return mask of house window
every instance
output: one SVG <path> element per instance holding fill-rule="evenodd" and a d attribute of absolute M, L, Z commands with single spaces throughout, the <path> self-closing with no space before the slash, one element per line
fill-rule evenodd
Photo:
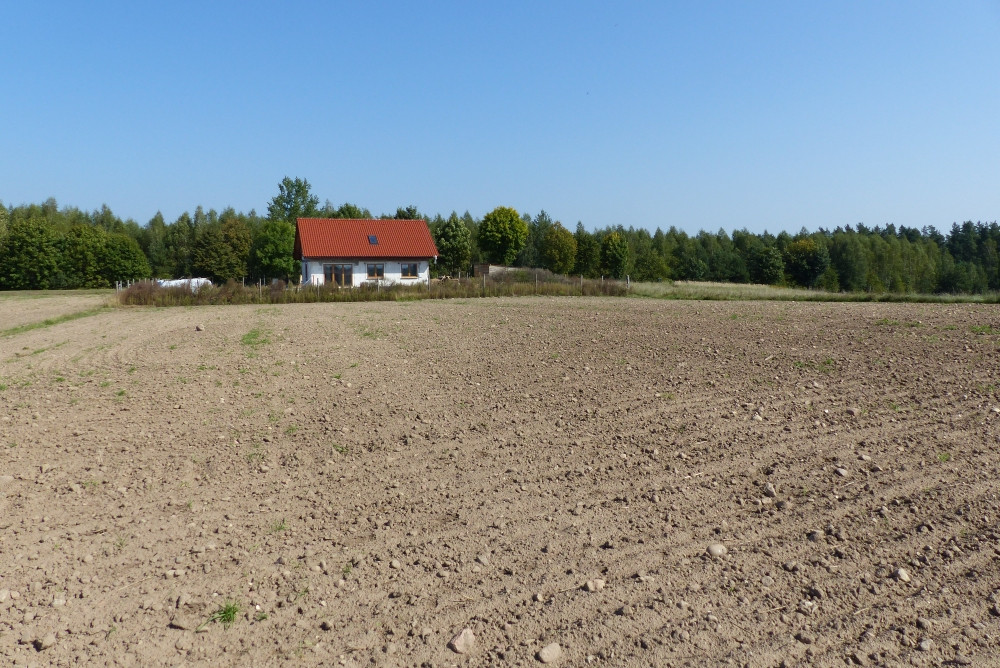
<path fill-rule="evenodd" d="M 377 235 L 368 235 L 368 238 L 370 245 L 378 245 Z"/>
<path fill-rule="evenodd" d="M 367 277 L 371 280 L 384 278 L 384 264 L 380 263 L 376 264 L 367 264 Z"/>
<path fill-rule="evenodd" d="M 418 263 L 401 263 L 401 278 L 418 278 Z"/>
<path fill-rule="evenodd" d="M 352 265 L 348 264 L 324 264 L 324 281 L 327 283 L 334 283 L 339 286 L 353 286 Z"/>

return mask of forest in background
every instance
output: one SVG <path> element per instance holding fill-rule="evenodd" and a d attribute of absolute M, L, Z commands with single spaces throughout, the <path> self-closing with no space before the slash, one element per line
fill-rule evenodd
<path fill-rule="evenodd" d="M 571 231 L 543 211 L 532 215 L 501 206 L 479 219 L 469 213 L 427 216 L 411 205 L 381 218 L 426 219 L 440 253 L 431 275 L 464 275 L 478 262 L 542 268 L 571 276 L 625 278 L 637 281 L 687 280 L 798 286 L 831 291 L 976 294 L 1000 290 L 1000 226 L 997 222 L 953 223 L 947 233 L 928 227 L 846 225 L 830 230 L 754 234 L 745 230 L 687 233 L 672 226 L 668 230 L 620 225 L 589 231 L 579 222 Z M 117 217 L 107 205 L 93 211 L 58 206 L 55 200 L 7 207 L 0 201 L 0 289 L 60 289 L 113 287 L 116 282 L 150 278 L 208 277 L 217 283 L 279 279 L 298 281 L 298 264 L 292 257 L 296 217 L 372 218 L 371 212 L 352 204 L 319 203 L 307 180 L 285 177 L 265 214 L 197 208 L 168 223 L 159 212 L 144 225 Z"/>

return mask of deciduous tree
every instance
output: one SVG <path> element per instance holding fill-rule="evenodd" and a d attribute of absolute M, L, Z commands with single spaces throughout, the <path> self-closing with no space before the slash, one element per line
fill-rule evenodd
<path fill-rule="evenodd" d="M 601 243 L 601 265 L 606 274 L 619 280 L 625 276 L 628 261 L 629 251 L 628 242 L 623 234 L 617 230 L 605 235 Z"/>
<path fill-rule="evenodd" d="M 104 229 L 87 225 L 77 225 L 70 229 L 63 239 L 60 268 L 62 273 L 61 280 L 65 288 L 100 288 L 109 286 L 105 276 L 107 234 Z"/>
<path fill-rule="evenodd" d="M 804 287 L 814 287 L 830 263 L 830 257 L 826 247 L 819 244 L 812 238 L 801 238 L 790 243 L 785 247 L 784 257 L 786 270 L 795 283 Z"/>
<path fill-rule="evenodd" d="M 12 221 L 0 247 L 0 286 L 4 289 L 46 289 L 51 288 L 59 270 L 60 255 L 57 235 L 47 223 L 37 218 L 33 217 L 25 219 Z"/>
<path fill-rule="evenodd" d="M 448 219 L 438 227 L 434 240 L 438 250 L 438 261 L 450 275 L 456 275 L 460 272 L 468 273 L 472 258 L 471 234 L 468 228 L 454 211 Z"/>
<path fill-rule="evenodd" d="M 286 176 L 279 185 L 279 194 L 268 203 L 268 219 L 273 220 L 282 220 L 294 224 L 296 219 L 302 217 L 315 217 L 319 215 L 319 199 L 310 193 L 311 187 L 307 180 L 298 178 L 292 179 Z"/>
<path fill-rule="evenodd" d="M 488 261 L 495 264 L 511 265 L 526 242 L 528 231 L 527 226 L 515 209 L 501 206 L 488 213 L 483 219 L 478 228 L 478 242 Z"/>
<path fill-rule="evenodd" d="M 285 221 L 266 220 L 259 226 L 253 238 L 252 253 L 254 274 L 262 278 L 280 278 L 285 279 L 298 275 L 296 264 L 293 256 L 295 231 L 293 225 Z"/>
<path fill-rule="evenodd" d="M 151 274 L 149 264 L 138 243 L 126 234 L 114 233 L 107 235 L 102 261 L 104 278 L 108 286 L 113 286 L 116 281 L 130 281 L 148 278 Z"/>
<path fill-rule="evenodd" d="M 547 227 L 543 234 L 541 242 L 540 253 L 543 267 L 557 274 L 567 274 L 571 272 L 576 260 L 577 242 L 573 234 L 564 228 L 561 223 L 556 222 Z"/>

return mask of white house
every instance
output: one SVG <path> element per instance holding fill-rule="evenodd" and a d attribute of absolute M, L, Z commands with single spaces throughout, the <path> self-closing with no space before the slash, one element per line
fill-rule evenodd
<path fill-rule="evenodd" d="M 333 219 L 311 218 L 298 218 L 296 226 L 294 257 L 301 262 L 302 285 L 320 285 L 331 283 L 346 287 L 363 285 L 368 282 L 412 284 L 429 282 L 429 263 L 437 258 L 437 250 L 425 220 Z"/>

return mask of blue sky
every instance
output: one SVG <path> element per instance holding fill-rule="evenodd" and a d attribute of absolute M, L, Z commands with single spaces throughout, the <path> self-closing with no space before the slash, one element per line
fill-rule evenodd
<path fill-rule="evenodd" d="M 144 223 L 160 209 L 169 222 L 197 206 L 264 211 L 284 175 L 306 178 L 322 201 L 357 203 L 377 215 L 413 203 L 427 215 L 468 210 L 478 218 L 499 204 L 533 214 L 542 209 L 571 228 L 580 220 L 590 229 L 612 225 L 710 230 L 794 231 L 858 223 L 948 227 L 955 221 L 1000 219 L 1000 0 L 967 1 L 711 2 L 187 2 L 153 3 L 131 2 L 6 2 L 0 53 L 0 84 L 4 90 L 0 133 L 0 200 L 9 206 L 46 200 L 93 210 L 105 202 L 117 215 Z"/>

